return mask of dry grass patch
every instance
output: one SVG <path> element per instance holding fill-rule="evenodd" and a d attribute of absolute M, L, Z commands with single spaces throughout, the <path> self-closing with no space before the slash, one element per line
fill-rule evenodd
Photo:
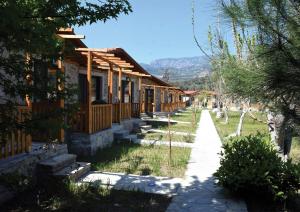
<path fill-rule="evenodd" d="M 186 168 L 190 156 L 191 148 L 172 147 L 172 159 L 171 166 L 169 166 L 169 147 L 165 146 L 142 146 L 137 144 L 125 143 L 115 144 L 110 148 L 108 148 L 98 151 L 95 156 L 85 158 L 81 158 L 81 160 L 88 161 L 92 162 L 92 169 L 99 171 L 116 172 L 120 172 L 129 174 L 148 175 L 160 176 L 179 177 L 183 177 L 185 172 Z"/>
<path fill-rule="evenodd" d="M 149 132 L 145 134 L 139 134 L 138 137 L 142 139 L 149 140 L 167 141 L 169 141 L 169 136 L 170 135 L 157 132 Z M 178 142 L 180 142 L 193 143 L 195 139 L 195 136 L 191 135 L 192 134 L 184 135 L 179 135 L 172 133 L 171 134 L 171 141 Z"/>

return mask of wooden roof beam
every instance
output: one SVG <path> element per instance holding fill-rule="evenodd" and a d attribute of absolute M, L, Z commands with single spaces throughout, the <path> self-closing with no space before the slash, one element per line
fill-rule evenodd
<path fill-rule="evenodd" d="M 58 36 L 65 39 L 85 39 L 85 35 L 75 35 L 61 34 L 57 34 L 57 36 Z"/>
<path fill-rule="evenodd" d="M 93 55 L 97 57 L 98 56 L 109 56 L 114 57 L 114 54 L 102 53 L 100 53 L 100 52 L 96 54 L 92 52 Z M 79 52 L 83 55 L 88 55 L 88 52 L 84 52 L 78 51 Z"/>

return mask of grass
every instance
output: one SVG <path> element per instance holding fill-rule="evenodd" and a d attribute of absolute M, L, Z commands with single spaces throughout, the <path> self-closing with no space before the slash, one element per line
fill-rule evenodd
<path fill-rule="evenodd" d="M 236 131 L 239 122 L 240 116 L 240 112 L 236 112 L 230 111 L 228 115 L 229 117 L 228 121 L 229 120 L 228 124 L 224 124 L 224 119 L 216 119 L 216 114 L 215 114 L 211 112 L 211 116 L 217 129 L 218 133 L 222 140 L 228 136 Z M 246 136 L 247 135 L 252 134 L 256 134 L 258 131 L 262 133 L 268 133 L 268 129 L 267 124 L 257 121 L 253 119 L 247 114 L 246 114 L 244 119 L 242 131 L 242 135 Z M 266 114 L 262 112 L 253 112 L 254 115 L 261 120 L 266 121 Z"/>
<path fill-rule="evenodd" d="M 292 145 L 291 149 L 290 156 L 291 157 L 293 162 L 295 163 L 299 163 L 300 161 L 300 138 L 298 137 L 294 137 L 292 141 Z"/>
<path fill-rule="evenodd" d="M 199 110 L 196 111 L 196 123 L 197 124 L 193 123 L 193 114 L 192 109 L 187 109 L 185 112 L 181 113 L 178 114 L 171 117 L 172 120 L 181 121 L 190 122 L 192 123 L 172 123 L 170 127 L 170 130 L 173 131 L 191 133 L 191 134 L 195 133 L 200 119 L 201 111 Z M 151 124 L 154 129 L 157 129 L 167 131 L 168 129 L 168 123 L 160 122 L 153 122 Z"/>
<path fill-rule="evenodd" d="M 112 172 L 119 172 L 131 174 L 146 175 L 164 176 L 175 177 L 183 177 L 190 155 L 191 150 L 188 148 L 176 147 L 172 147 L 172 161 L 171 166 L 168 165 L 169 161 L 169 147 L 165 146 L 142 146 L 137 144 L 125 143 L 121 143 L 119 144 L 115 144 L 111 147 L 103 150 L 99 150 L 96 155 L 91 157 L 82 158 L 80 159 L 84 161 L 88 161 L 92 163 L 92 169 L 94 170 Z"/>
<path fill-rule="evenodd" d="M 1 205 L 1 211 L 12 211 L 16 212 L 27 211 L 83 211 L 81 212 L 88 211 L 165 211 L 170 203 L 171 199 L 170 197 L 160 195 L 138 192 L 140 191 L 121 191 L 89 185 L 84 185 L 78 186 L 72 183 L 67 186 L 62 186 L 58 189 L 51 191 L 38 188 L 35 186 L 27 190 L 22 192 L 15 198 L 3 205 Z"/>
<path fill-rule="evenodd" d="M 164 134 L 157 132 L 149 132 L 145 134 L 141 134 L 140 133 L 139 138 L 149 140 L 156 140 L 165 141 L 169 141 L 169 136 L 168 134 Z M 178 142 L 183 142 L 190 143 L 194 142 L 195 138 L 195 136 L 188 134 L 190 135 L 182 135 L 172 134 L 171 132 L 171 141 Z"/>
<path fill-rule="evenodd" d="M 193 118 L 194 112 L 193 114 L 193 109 L 187 109 L 186 111 L 181 113 L 177 113 L 170 118 L 173 120 L 180 121 L 189 122 L 193 122 Z M 196 113 L 197 113 L 196 122 L 200 121 L 199 120 L 199 116 L 200 112 L 198 109 Z"/>

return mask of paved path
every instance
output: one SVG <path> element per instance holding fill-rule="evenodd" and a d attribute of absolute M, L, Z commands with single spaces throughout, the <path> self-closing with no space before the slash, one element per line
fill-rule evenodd
<path fill-rule="evenodd" d="M 219 166 L 219 153 L 221 149 L 221 142 L 211 118 L 209 112 L 203 109 L 199 126 L 197 130 L 194 146 L 191 153 L 191 157 L 185 175 L 185 179 L 182 184 L 180 189 L 178 190 L 178 194 L 173 198 L 172 202 L 168 208 L 167 212 L 187 211 L 204 212 L 227 211 L 238 212 L 247 211 L 244 201 L 235 199 L 233 198 L 221 188 L 215 185 L 215 179 L 213 178 L 213 174 Z"/>
<path fill-rule="evenodd" d="M 104 172 L 90 171 L 89 174 L 80 180 L 79 184 L 86 183 L 95 183 L 101 186 L 107 187 L 111 187 L 118 190 L 138 190 L 143 192 L 159 194 L 170 195 L 175 195 L 181 186 L 183 179 L 181 178 L 160 177 L 152 176 L 143 176 L 130 174 L 118 173 Z"/>

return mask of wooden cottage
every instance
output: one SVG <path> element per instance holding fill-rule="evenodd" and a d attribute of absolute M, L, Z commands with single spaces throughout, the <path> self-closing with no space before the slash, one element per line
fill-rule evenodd
<path fill-rule="evenodd" d="M 114 133 L 123 129 L 131 131 L 136 123 L 140 121 L 139 117 L 141 113 L 147 113 L 151 115 L 163 112 L 172 112 L 180 108 L 184 108 L 185 104 L 182 100 L 183 91 L 174 87 L 150 74 L 133 59 L 126 51 L 121 48 L 89 48 L 81 41 L 85 37 L 81 35 L 76 35 L 72 29 L 63 29 L 56 33 L 69 44 L 75 48 L 71 52 L 65 52 L 64 60 L 56 61 L 54 67 L 48 68 L 48 76 L 52 76 L 53 80 L 58 82 L 57 73 L 63 74 L 66 78 L 66 83 L 61 87 L 75 85 L 78 89 L 78 93 L 74 94 L 72 99 L 79 104 L 78 111 L 71 117 L 65 117 L 64 121 L 69 127 L 67 130 L 61 129 L 55 135 L 60 142 L 68 143 L 68 147 L 69 151 L 77 154 L 86 155 L 94 154 L 98 149 L 111 145 L 114 139 Z M 0 158 L 5 158 L 23 152 L 28 152 L 31 150 L 32 140 L 41 142 L 45 139 L 45 135 L 27 135 L 18 131 L 17 136 L 14 135 L 6 145 L 1 147 L 0 152 Z M 46 100 L 40 101 L 29 101 L 27 98 L 27 106 L 19 106 L 20 120 L 22 120 L 22 113 L 28 111 L 34 113 L 47 113 L 55 108 L 66 108 L 71 103 L 66 100 L 60 99 L 54 103 Z"/>

